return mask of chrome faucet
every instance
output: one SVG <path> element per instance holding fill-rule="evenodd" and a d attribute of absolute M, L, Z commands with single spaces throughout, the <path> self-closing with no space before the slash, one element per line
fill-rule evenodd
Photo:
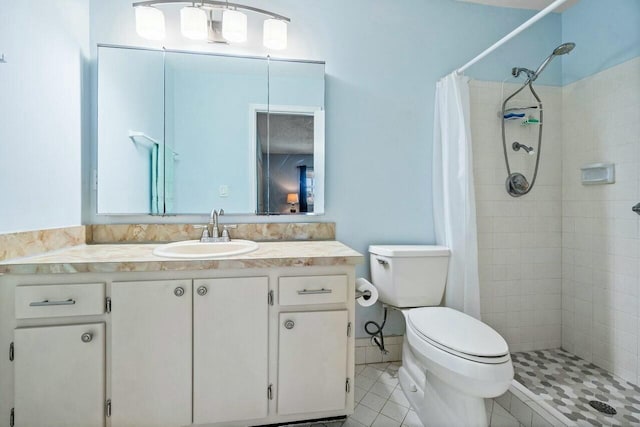
<path fill-rule="evenodd" d="M 219 229 L 218 225 L 219 215 L 224 215 L 224 210 L 222 209 L 221 208 L 219 212 L 215 209 L 211 211 L 209 223 L 210 230 L 209 233 L 209 237 L 216 239 L 220 237 Z"/>
<path fill-rule="evenodd" d="M 211 211 L 210 216 L 209 223 L 204 228 L 200 241 L 203 242 L 226 242 L 230 241 L 228 230 L 230 228 L 236 228 L 236 225 L 225 225 L 222 235 L 220 234 L 219 227 L 219 216 L 224 215 L 224 210 L 220 209 L 219 211 L 215 209 Z"/>

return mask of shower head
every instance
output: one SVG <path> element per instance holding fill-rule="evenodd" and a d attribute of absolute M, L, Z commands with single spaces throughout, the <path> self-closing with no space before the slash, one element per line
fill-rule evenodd
<path fill-rule="evenodd" d="M 535 81 L 542 72 L 551 61 L 557 56 L 567 54 L 573 50 L 576 44 L 572 42 L 567 42 L 569 43 L 564 43 L 560 45 L 553 50 L 552 54 L 547 57 L 533 74 L 530 78 L 531 81 Z"/>
<path fill-rule="evenodd" d="M 560 45 L 555 49 L 554 50 L 552 54 L 553 55 L 557 56 L 566 54 L 570 52 L 575 48 L 576 44 L 572 42 L 567 42 L 569 43 L 564 43 Z"/>

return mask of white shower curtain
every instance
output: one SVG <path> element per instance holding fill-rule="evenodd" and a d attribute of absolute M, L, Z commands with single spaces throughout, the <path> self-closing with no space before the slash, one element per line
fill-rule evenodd
<path fill-rule="evenodd" d="M 469 81 L 467 77 L 452 73 L 438 81 L 436 88 L 434 127 L 433 168 L 434 218 L 437 244 L 449 247 L 451 252 L 444 304 L 480 319 L 480 306 L 476 217 L 471 134 L 470 130 Z"/>

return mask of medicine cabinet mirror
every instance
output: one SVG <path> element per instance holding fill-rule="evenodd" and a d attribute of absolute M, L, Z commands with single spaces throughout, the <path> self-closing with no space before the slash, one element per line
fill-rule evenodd
<path fill-rule="evenodd" d="M 183 215 L 208 213 L 214 207 L 224 209 L 227 214 L 259 214 L 280 215 L 324 213 L 324 63 L 259 57 L 245 57 L 100 45 L 98 49 L 97 215 Z"/>

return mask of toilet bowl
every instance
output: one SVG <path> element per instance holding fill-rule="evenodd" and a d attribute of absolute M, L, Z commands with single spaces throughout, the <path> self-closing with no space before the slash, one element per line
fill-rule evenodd
<path fill-rule="evenodd" d="M 439 246 L 420 246 L 390 245 L 392 246 L 370 246 L 372 282 L 378 289 L 381 301 L 390 307 L 400 310 L 405 318 L 406 328 L 403 347 L 402 366 L 399 371 L 399 381 L 402 389 L 424 426 L 487 426 L 484 399 L 496 397 L 506 392 L 513 378 L 514 373 L 507 343 L 495 330 L 478 320 L 454 309 L 439 306 L 445 289 L 449 250 Z"/>

